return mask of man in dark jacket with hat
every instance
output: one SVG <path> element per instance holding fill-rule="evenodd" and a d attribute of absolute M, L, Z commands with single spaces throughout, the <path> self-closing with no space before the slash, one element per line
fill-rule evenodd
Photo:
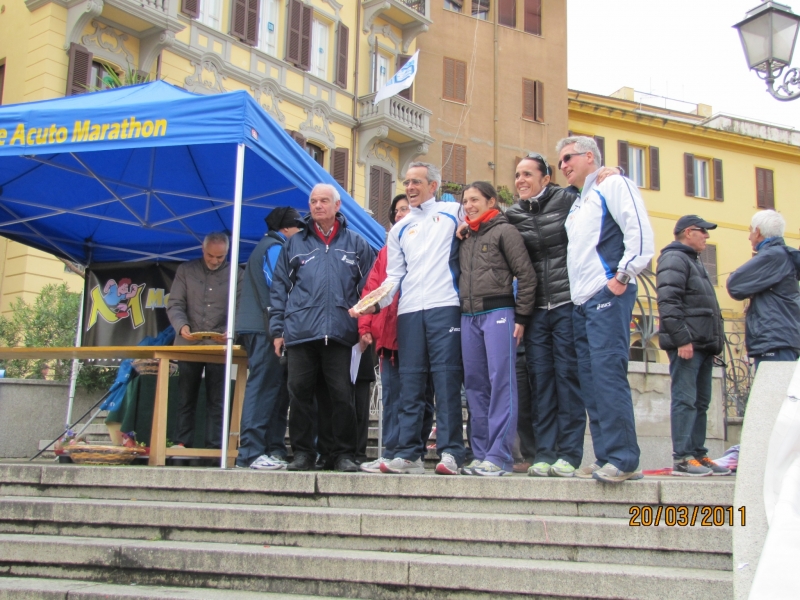
<path fill-rule="evenodd" d="M 670 364 L 671 388 L 671 424 L 673 451 L 673 475 L 689 476 L 727 475 L 731 471 L 718 465 L 708 458 L 705 443 L 708 409 L 711 402 L 713 358 L 723 350 L 723 329 L 720 310 L 714 288 L 699 255 L 705 249 L 709 231 L 718 226 L 695 215 L 686 215 L 678 220 L 674 229 L 675 240 L 662 250 L 657 266 L 657 297 L 660 323 L 659 330 L 659 346 L 668 353 Z"/>
<path fill-rule="evenodd" d="M 736 300 L 750 299 L 750 303 L 746 313 L 745 342 L 749 357 L 754 359 L 756 370 L 762 361 L 797 361 L 800 354 L 800 289 L 797 284 L 800 277 L 800 251 L 789 247 L 784 243 L 785 219 L 773 209 L 756 212 L 751 221 L 749 240 L 756 255 L 730 275 L 727 282 L 728 293 Z"/>
<path fill-rule="evenodd" d="M 346 219 L 339 211 L 341 203 L 338 191 L 333 185 L 319 184 L 313 188 L 309 200 L 310 214 L 304 219 L 304 230 L 289 240 L 279 260 L 271 295 L 272 305 L 270 324 L 276 353 L 280 354 L 285 346 L 288 363 L 288 386 L 290 398 L 289 432 L 294 458 L 288 470 L 306 471 L 314 467 L 317 450 L 314 437 L 318 417 L 314 399 L 318 375 L 324 378 L 330 402 L 319 408 L 325 413 L 318 416 L 330 422 L 332 446 L 327 449 L 337 471 L 358 472 L 358 467 L 354 462 L 356 447 L 356 419 L 350 371 L 352 348 L 359 340 L 357 321 L 349 316 L 348 311 L 356 303 L 374 261 L 374 253 L 364 238 L 348 228 Z"/>
<path fill-rule="evenodd" d="M 271 306 L 270 294 L 278 259 L 286 241 L 299 231 L 301 215 L 296 209 L 287 206 L 274 208 L 265 220 L 269 230 L 251 253 L 243 278 L 236 318 L 236 329 L 248 355 L 249 371 L 242 412 L 240 431 L 240 445 L 235 466 L 264 470 L 278 470 L 286 467 L 285 433 L 289 402 L 285 367 L 274 353 L 272 339 L 269 334 L 269 313 Z"/>

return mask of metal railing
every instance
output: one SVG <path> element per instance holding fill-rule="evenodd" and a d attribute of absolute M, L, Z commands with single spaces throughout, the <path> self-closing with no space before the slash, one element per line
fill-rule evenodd
<path fill-rule="evenodd" d="M 398 0 L 398 1 L 419 13 L 419 14 L 424 15 L 426 14 L 425 10 L 425 6 L 426 0 Z"/>

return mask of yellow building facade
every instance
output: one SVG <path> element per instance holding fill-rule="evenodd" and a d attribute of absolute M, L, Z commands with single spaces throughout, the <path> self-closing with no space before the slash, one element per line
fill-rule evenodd
<path fill-rule="evenodd" d="M 433 139 L 429 133 L 431 111 L 413 102 L 413 91 L 373 106 L 374 94 L 416 50 L 416 38 L 431 26 L 429 0 L 160 0 L 14 0 L 0 8 L 0 103 L 7 104 L 44 100 L 100 88 L 108 71 L 158 79 L 204 95 L 244 89 L 324 168 L 382 223 L 408 163 L 426 154 Z M 0 239 L 0 313 L 8 312 L 14 297 L 30 300 L 46 283 L 67 280 L 73 290 L 81 289 L 81 277 L 69 273 L 65 264 L 51 256 L 14 242 Z"/>
<path fill-rule="evenodd" d="M 800 178 L 800 134 L 792 129 L 723 114 L 713 114 L 710 105 L 693 105 L 662 98 L 648 97 L 629 88 L 623 88 L 609 97 L 572 90 L 569 94 L 569 126 L 571 134 L 594 136 L 604 152 L 604 165 L 622 165 L 639 187 L 654 231 L 656 254 L 652 265 L 655 271 L 660 250 L 674 240 L 673 229 L 678 217 L 693 213 L 719 225 L 710 234 L 709 247 L 702 257 L 715 285 L 723 316 L 730 320 L 741 319 L 744 305 L 730 298 L 725 287 L 728 275 L 753 255 L 748 239 L 750 221 L 756 210 L 770 207 L 782 214 L 787 223 L 785 237 L 787 245 L 800 246 L 800 206 L 796 199 Z"/>

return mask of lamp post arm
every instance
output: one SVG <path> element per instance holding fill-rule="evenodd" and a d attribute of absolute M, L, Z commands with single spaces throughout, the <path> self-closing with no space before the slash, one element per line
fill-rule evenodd
<path fill-rule="evenodd" d="M 791 68 L 785 71 L 783 66 L 776 68 L 769 64 L 767 71 L 756 71 L 759 77 L 765 81 L 767 85 L 767 91 L 777 100 L 785 102 L 800 98 L 800 70 L 797 68 Z M 777 86 L 775 85 L 777 80 L 783 80 Z M 793 90 L 789 88 L 796 88 Z"/>

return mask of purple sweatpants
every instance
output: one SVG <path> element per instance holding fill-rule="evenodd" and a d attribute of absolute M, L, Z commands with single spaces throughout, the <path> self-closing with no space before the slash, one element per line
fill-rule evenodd
<path fill-rule="evenodd" d="M 514 309 L 508 308 L 474 316 L 461 315 L 461 337 L 466 395 L 471 414 L 471 436 L 472 449 L 476 458 L 481 461 L 486 460 L 508 471 L 513 467 L 512 447 L 517 429 L 518 408 L 517 385 L 515 368 L 516 346 L 513 334 L 515 324 Z"/>

